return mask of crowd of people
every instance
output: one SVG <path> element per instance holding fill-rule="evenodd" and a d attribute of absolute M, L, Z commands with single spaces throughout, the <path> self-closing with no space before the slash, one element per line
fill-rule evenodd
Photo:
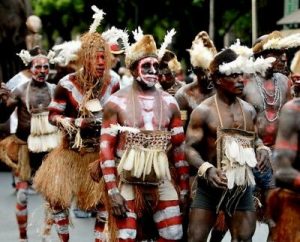
<path fill-rule="evenodd" d="M 16 215 L 19 232 L 19 241 L 27 242 L 28 192 L 31 185 L 45 199 L 45 225 L 43 236 L 45 242 L 53 223 L 61 242 L 69 241 L 69 210 L 73 202 L 79 211 L 95 214 L 94 241 L 207 241 L 210 232 L 210 242 L 221 241 L 228 229 L 231 235 L 231 241 L 251 241 L 258 221 L 266 223 L 269 227 L 268 242 L 300 242 L 300 167 L 298 163 L 300 104 L 299 96 L 300 84 L 300 74 L 291 65 L 291 49 L 295 54 L 300 48 L 300 33 L 284 37 L 278 30 L 259 37 L 252 47 L 246 47 L 237 39 L 233 44 L 218 51 L 207 33 L 203 30 L 197 34 L 188 50 L 193 73 L 192 82 L 185 83 L 185 71 L 173 50 L 168 49 L 176 32 L 173 28 L 166 35 L 159 48 L 152 34 L 144 34 L 140 27 L 133 32 L 134 42 L 130 44 L 128 32 L 113 27 L 100 34 L 97 29 L 104 16 L 104 12 L 93 5 L 94 20 L 88 32 L 84 33 L 79 40 L 67 42 L 55 46 L 47 53 L 38 46 L 31 46 L 18 54 L 26 66 L 22 72 L 0 87 L 0 121 L 17 120 L 11 123 L 11 135 L 0 141 L 0 159 L 11 167 L 16 180 Z M 49 83 L 50 68 L 63 70 L 57 83 Z"/>

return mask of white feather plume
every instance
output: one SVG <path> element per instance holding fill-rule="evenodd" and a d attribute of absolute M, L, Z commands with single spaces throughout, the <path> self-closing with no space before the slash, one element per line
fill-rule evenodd
<path fill-rule="evenodd" d="M 300 33 L 295 33 L 297 34 L 293 34 L 285 37 L 281 39 L 280 40 L 278 44 L 281 47 L 279 48 L 285 49 L 299 47 L 300 45 Z"/>
<path fill-rule="evenodd" d="M 102 33 L 102 37 L 110 44 L 117 43 L 119 39 L 121 39 L 123 43 L 123 45 L 125 52 L 129 47 L 129 37 L 127 31 L 128 30 L 123 30 L 113 27 L 110 28 L 110 29 Z"/>
<path fill-rule="evenodd" d="M 94 5 L 90 8 L 95 12 L 94 15 L 91 17 L 95 19 L 94 20 L 90 27 L 89 32 L 89 33 L 93 33 L 97 31 L 97 28 L 100 24 L 103 19 L 103 18 L 105 14 L 104 12 Z"/>
<path fill-rule="evenodd" d="M 58 63 L 64 66 L 68 65 L 70 61 L 72 61 L 77 60 L 78 56 L 77 57 L 77 53 L 81 47 L 81 43 L 80 40 L 74 40 L 66 42 L 65 42 L 61 44 L 53 46 L 52 49 L 55 53 L 53 60 L 54 63 Z"/>
<path fill-rule="evenodd" d="M 143 31 L 140 27 L 140 25 L 136 30 L 132 31 L 133 36 L 135 41 L 137 42 L 138 41 L 142 38 L 144 34 L 143 35 Z"/>
<path fill-rule="evenodd" d="M 253 63 L 253 73 L 259 73 L 263 76 L 265 76 L 265 74 L 268 68 L 272 67 L 272 63 L 277 59 L 273 57 L 264 58 L 261 56 L 257 58 L 256 59 Z"/>
<path fill-rule="evenodd" d="M 25 50 L 21 50 L 20 53 L 17 54 L 21 59 L 23 63 L 27 66 L 31 61 L 32 60 L 32 56 L 30 55 L 29 51 Z"/>
<path fill-rule="evenodd" d="M 241 45 L 240 41 L 238 38 L 235 43 L 230 46 L 229 48 L 239 55 L 240 55 L 244 56 L 248 58 L 252 56 L 253 54 L 253 50 L 250 48 L 246 46 Z"/>
<path fill-rule="evenodd" d="M 280 38 L 273 38 L 269 40 L 263 45 L 263 50 L 272 49 L 280 49 L 280 45 L 279 44 Z"/>
<path fill-rule="evenodd" d="M 160 60 L 163 56 L 165 52 L 168 45 L 172 43 L 172 39 L 173 37 L 176 33 L 176 32 L 174 28 L 172 29 L 168 32 L 167 33 L 164 38 L 164 41 L 161 46 L 159 50 L 158 51 L 158 57 Z"/>
<path fill-rule="evenodd" d="M 132 127 L 122 126 L 118 124 L 111 124 L 110 127 L 111 130 L 114 131 L 126 132 L 135 133 L 139 133 L 140 131 L 140 129 Z"/>
<path fill-rule="evenodd" d="M 127 54 L 129 50 L 130 46 L 129 41 L 129 36 L 127 30 L 124 30 L 122 35 L 121 36 L 121 37 L 123 44 L 125 52 L 125 54 Z"/>

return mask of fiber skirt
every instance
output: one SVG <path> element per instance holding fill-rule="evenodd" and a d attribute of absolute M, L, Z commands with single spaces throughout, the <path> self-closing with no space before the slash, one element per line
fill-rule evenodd
<path fill-rule="evenodd" d="M 97 183 L 90 178 L 89 164 L 93 162 L 99 158 L 99 153 L 97 152 L 86 153 L 82 154 L 73 150 L 63 148 L 63 146 L 60 146 L 49 153 L 36 173 L 34 179 L 34 185 L 36 190 L 41 193 L 44 198 L 49 202 L 51 206 L 60 206 L 63 208 L 69 208 L 73 200 L 77 203 L 77 207 L 84 210 L 88 210 L 96 207 L 97 205 L 102 203 L 102 196 L 104 191 L 104 187 L 102 183 Z"/>

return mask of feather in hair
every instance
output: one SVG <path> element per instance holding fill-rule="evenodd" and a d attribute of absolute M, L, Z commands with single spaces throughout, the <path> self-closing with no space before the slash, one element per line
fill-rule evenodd
<path fill-rule="evenodd" d="M 32 60 L 32 56 L 30 55 L 29 51 L 25 50 L 21 50 L 20 53 L 17 54 L 21 59 L 23 63 L 27 66 L 31 61 Z"/>
<path fill-rule="evenodd" d="M 69 64 L 70 60 L 71 61 L 77 60 L 78 56 L 77 57 L 77 53 L 81 47 L 81 41 L 79 40 L 74 40 L 66 42 L 65 42 L 61 44 L 53 46 L 52 48 L 55 53 L 54 62 L 54 63 L 58 63 L 65 66 Z"/>
<path fill-rule="evenodd" d="M 159 50 L 158 51 L 158 59 L 161 59 L 163 56 L 165 52 L 168 45 L 172 43 L 172 39 L 173 37 L 176 33 L 176 32 L 174 28 L 172 29 L 168 32 L 167 33 L 164 38 L 164 41 L 161 46 Z"/>
<path fill-rule="evenodd" d="M 285 49 L 299 47 L 300 45 L 300 33 L 295 33 L 297 34 L 293 34 L 285 37 L 281 39 L 280 40 L 278 44 L 281 47 L 279 48 Z"/>
<path fill-rule="evenodd" d="M 280 39 L 281 38 L 273 38 L 269 40 L 264 44 L 263 45 L 263 50 L 274 49 L 280 49 L 279 43 Z"/>
<path fill-rule="evenodd" d="M 140 27 L 140 25 L 136 30 L 132 31 L 134 39 L 136 42 L 140 40 L 143 36 L 143 34 L 144 36 L 143 31 Z"/>
<path fill-rule="evenodd" d="M 235 43 L 230 46 L 229 48 L 239 55 L 240 55 L 244 56 L 248 58 L 252 56 L 253 54 L 253 50 L 250 48 L 249 48 L 246 46 L 241 45 L 240 41 L 238 38 Z"/>
<path fill-rule="evenodd" d="M 272 63 L 277 59 L 273 57 L 263 58 L 262 56 L 257 58 L 256 59 L 253 63 L 253 72 L 255 73 L 259 73 L 263 76 L 265 76 L 265 74 L 268 68 L 272 67 Z"/>
<path fill-rule="evenodd" d="M 122 40 L 125 52 L 128 50 L 129 46 L 129 37 L 127 31 L 128 30 L 123 30 L 113 27 L 108 30 L 102 33 L 102 37 L 109 43 L 115 43 L 120 39 Z"/>
<path fill-rule="evenodd" d="M 94 15 L 91 17 L 95 19 L 94 20 L 90 27 L 89 32 L 89 33 L 93 33 L 97 31 L 97 28 L 100 24 L 103 19 L 103 18 L 105 14 L 103 11 L 104 10 L 101 10 L 94 5 L 90 8 L 95 12 Z"/>

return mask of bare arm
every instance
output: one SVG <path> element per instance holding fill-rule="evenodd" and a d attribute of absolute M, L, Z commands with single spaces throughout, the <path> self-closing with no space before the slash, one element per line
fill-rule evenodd
<path fill-rule="evenodd" d="M 10 116 L 17 106 L 19 102 L 18 93 L 19 95 L 19 90 L 17 89 L 16 88 L 14 92 L 12 92 L 6 87 L 4 83 L 1 83 L 0 94 L 0 114 L 1 112 L 0 118 L 0 122 L 6 122 L 9 118 Z"/>
<path fill-rule="evenodd" d="M 203 126 L 205 122 L 204 118 L 205 116 L 203 111 L 201 107 L 197 107 L 192 113 L 191 115 L 190 122 L 189 122 L 186 134 L 186 139 L 185 152 L 187 160 L 190 164 L 191 165 L 198 169 L 201 165 L 205 162 L 199 153 L 196 148 L 200 143 L 202 140 L 204 136 Z"/>
<path fill-rule="evenodd" d="M 115 154 L 117 139 L 118 132 L 114 130 L 111 126 L 118 123 L 118 107 L 112 103 L 108 100 L 107 104 L 104 107 L 103 116 L 103 120 L 101 132 L 100 147 L 100 164 L 103 176 L 106 186 L 107 190 L 110 200 L 112 210 L 114 215 L 120 217 L 127 217 L 126 213 L 128 210 L 125 199 L 121 195 L 117 185 L 117 169 L 115 159 Z"/>
<path fill-rule="evenodd" d="M 293 167 L 294 163 L 298 161 L 296 159 L 298 151 L 299 125 L 300 108 L 299 99 L 298 103 L 294 101 L 291 101 L 284 105 L 282 109 L 279 124 L 279 128 L 276 141 L 275 148 L 275 159 L 276 171 L 275 176 L 276 182 L 278 186 L 288 188 L 293 190 L 300 191 L 300 172 Z"/>

